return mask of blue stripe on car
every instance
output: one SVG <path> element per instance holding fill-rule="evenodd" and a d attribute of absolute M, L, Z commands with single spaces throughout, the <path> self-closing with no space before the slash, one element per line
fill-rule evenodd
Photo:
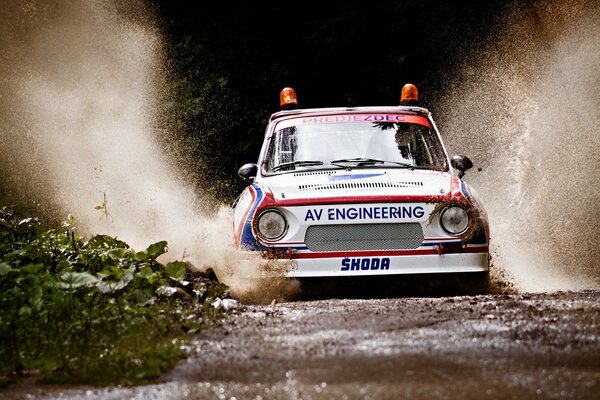
<path fill-rule="evenodd" d="M 258 206 L 262 201 L 264 197 L 264 193 L 257 184 L 253 184 L 252 187 L 256 193 L 256 197 L 253 203 L 249 212 L 243 228 L 240 240 L 240 247 L 244 250 L 253 251 L 257 251 L 264 250 L 267 248 L 259 244 L 252 232 L 252 221 L 254 217 L 256 210 Z"/>

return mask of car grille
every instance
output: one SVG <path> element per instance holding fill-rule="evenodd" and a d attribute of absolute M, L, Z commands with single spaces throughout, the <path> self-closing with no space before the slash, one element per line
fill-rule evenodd
<path fill-rule="evenodd" d="M 388 188 L 407 188 L 422 187 L 424 182 L 416 181 L 400 181 L 398 182 L 350 182 L 328 183 L 307 184 L 299 185 L 298 189 L 301 191 L 336 190 L 359 189 Z"/>
<path fill-rule="evenodd" d="M 305 238 L 305 243 L 310 251 L 336 251 L 359 250 L 381 250 L 414 249 L 419 247 L 422 243 L 424 238 L 421 223 L 383 223 L 381 224 L 359 224 L 337 225 L 314 225 L 308 227 Z"/>

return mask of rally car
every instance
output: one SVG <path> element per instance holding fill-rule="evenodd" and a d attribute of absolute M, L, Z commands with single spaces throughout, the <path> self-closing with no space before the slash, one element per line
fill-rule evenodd
<path fill-rule="evenodd" d="M 271 116 L 257 164 L 245 164 L 237 173 L 250 183 L 237 200 L 234 210 L 234 240 L 241 253 L 248 256 L 239 268 L 252 268 L 247 274 L 255 277 L 261 268 L 265 277 L 273 272 L 272 265 L 280 265 L 275 273 L 298 278 L 447 273 L 466 274 L 486 281 L 489 269 L 489 230 L 485 212 L 471 189 L 461 178 L 473 164 L 467 157 L 459 155 L 449 158 L 431 114 L 427 109 L 417 106 L 418 92 L 414 85 L 408 84 L 402 89 L 401 106 L 298 109 L 296 93 L 289 87 L 280 92 L 283 110 Z M 264 262 L 256 262 L 256 255 Z"/>

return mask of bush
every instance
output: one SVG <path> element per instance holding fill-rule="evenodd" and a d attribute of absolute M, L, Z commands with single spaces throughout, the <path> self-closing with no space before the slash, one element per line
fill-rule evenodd
<path fill-rule="evenodd" d="M 226 287 L 189 270 L 184 262 L 176 261 L 163 265 L 155 260 L 167 251 L 167 242 L 152 243 L 145 251 L 136 252 L 124 242 L 106 235 L 96 235 L 87 240 L 76 235 L 72 219 L 64 222 L 61 229 L 44 230 L 39 222 L 31 218 L 18 218 L 6 207 L 0 211 L 0 371 L 6 376 L 26 370 L 39 369 L 46 381 L 93 383 L 132 383 L 157 377 L 185 355 L 184 347 L 186 336 L 202 328 L 219 316 L 220 311 L 210 306 L 210 300 L 226 294 Z"/>

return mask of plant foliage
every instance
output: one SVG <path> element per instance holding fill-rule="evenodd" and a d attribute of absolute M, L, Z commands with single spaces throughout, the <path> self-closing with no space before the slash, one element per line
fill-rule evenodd
<path fill-rule="evenodd" d="M 167 251 L 167 242 L 154 243 L 143 251 L 136 252 L 124 242 L 108 235 L 96 235 L 87 240 L 75 234 L 72 217 L 63 223 L 62 229 L 45 230 L 34 218 L 18 218 L 10 209 L 0 208 L 0 370 L 5 377 L 26 370 L 39 370 L 46 381 L 102 383 L 132 383 L 157 377 L 185 354 L 185 336 L 196 331 L 216 318 L 220 312 L 209 305 L 211 300 L 226 294 L 226 287 L 189 270 L 185 262 L 175 261 L 162 265 L 156 259 Z"/>

